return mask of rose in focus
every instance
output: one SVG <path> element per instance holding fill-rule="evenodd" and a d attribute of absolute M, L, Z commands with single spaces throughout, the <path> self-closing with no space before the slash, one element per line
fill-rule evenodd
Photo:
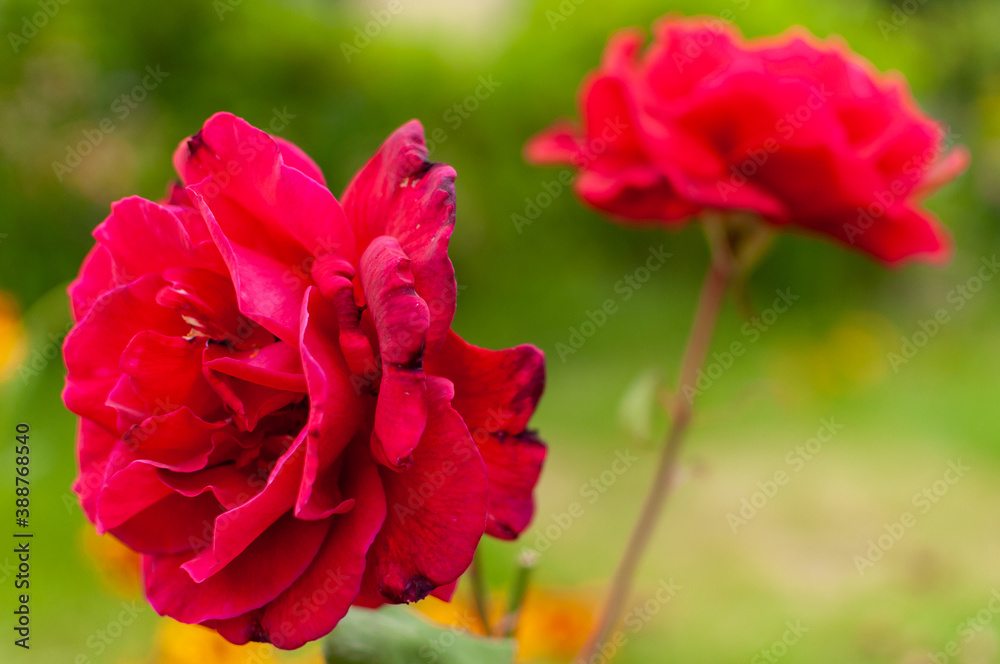
<path fill-rule="evenodd" d="M 574 189 L 586 203 L 626 223 L 675 225 L 704 211 L 748 211 L 774 227 L 790 227 L 827 236 L 891 265 L 913 257 L 942 261 L 950 252 L 950 238 L 937 219 L 920 205 L 920 199 L 964 170 L 969 157 L 963 147 L 944 153 L 951 142 L 940 125 L 921 112 L 900 75 L 882 75 L 839 40 L 821 41 L 801 29 L 777 38 L 747 41 L 722 20 L 666 17 L 655 26 L 652 44 L 643 52 L 643 34 L 629 29 L 611 37 L 599 68 L 586 79 L 580 91 L 581 124 L 561 120 L 531 140 L 525 149 L 529 159 L 540 164 L 571 163 L 579 170 Z"/>
<path fill-rule="evenodd" d="M 69 290 L 76 326 L 65 341 L 66 405 L 79 416 L 77 492 L 88 519 L 141 554 L 145 594 L 159 614 L 214 628 L 232 642 L 266 641 L 288 650 L 329 633 L 352 604 L 369 607 L 449 595 L 484 534 L 512 540 L 529 524 L 534 492 L 546 447 L 526 428 L 544 386 L 544 357 L 533 345 L 493 352 L 470 345 L 451 330 L 457 287 L 447 249 L 454 222 L 454 169 L 428 161 L 422 128 L 415 120 L 396 131 L 354 178 L 338 202 L 316 164 L 297 147 L 224 112 L 214 116 L 173 154 L 180 180 L 159 203 L 135 197 L 120 200 L 94 232 L 96 243 Z"/>

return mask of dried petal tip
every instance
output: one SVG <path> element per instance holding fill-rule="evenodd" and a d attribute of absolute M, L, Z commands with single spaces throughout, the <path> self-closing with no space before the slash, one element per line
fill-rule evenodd
<path fill-rule="evenodd" d="M 403 602 L 410 603 L 422 600 L 436 588 L 435 584 L 424 576 L 418 575 L 413 577 L 407 582 L 399 599 Z"/>
<path fill-rule="evenodd" d="M 207 146 L 203 139 L 201 130 L 198 131 L 187 140 L 187 146 L 190 157 L 195 157 L 198 151 L 203 148 L 207 147 Z"/>

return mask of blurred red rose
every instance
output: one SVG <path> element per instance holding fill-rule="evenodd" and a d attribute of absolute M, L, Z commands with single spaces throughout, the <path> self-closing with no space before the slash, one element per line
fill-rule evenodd
<path fill-rule="evenodd" d="M 919 199 L 963 170 L 969 157 L 961 147 L 944 155 L 944 128 L 919 111 L 901 75 L 882 75 L 839 40 L 821 41 L 801 29 L 775 39 L 747 41 L 721 19 L 665 17 L 655 26 L 653 44 L 642 52 L 643 35 L 637 30 L 623 31 L 612 37 L 599 68 L 586 79 L 580 93 L 581 127 L 564 120 L 529 141 L 525 153 L 536 163 L 572 163 L 580 170 L 574 188 L 585 202 L 626 222 L 675 224 L 704 210 L 751 211 L 776 227 L 789 226 L 826 235 L 890 264 L 915 256 L 941 261 L 950 253 L 950 238 L 934 216 L 920 206 Z"/>
<path fill-rule="evenodd" d="M 450 330 L 456 302 L 456 283 L 447 248 L 454 221 L 454 169 L 428 162 L 421 125 L 413 121 L 394 133 L 336 201 L 316 164 L 296 147 L 228 114 L 216 114 L 173 155 L 181 181 L 160 204 L 134 197 L 119 201 L 94 233 L 97 242 L 69 291 L 77 325 L 65 342 L 67 406 L 80 417 L 76 490 L 89 520 L 142 554 L 144 586 L 153 608 L 184 623 L 205 623 L 236 643 L 266 640 L 288 650 L 329 633 L 352 604 L 374 606 L 449 595 L 484 533 L 507 539 L 517 537 L 533 516 L 532 494 L 546 450 L 526 427 L 545 383 L 543 356 L 533 345 L 493 352 L 469 345 Z"/>

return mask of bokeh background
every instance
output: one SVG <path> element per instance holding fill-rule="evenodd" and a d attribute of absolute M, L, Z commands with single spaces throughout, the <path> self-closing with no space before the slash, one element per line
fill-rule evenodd
<path fill-rule="evenodd" d="M 281 134 L 312 154 L 337 193 L 394 128 L 413 117 L 436 135 L 431 157 L 458 170 L 458 222 L 450 250 L 461 288 L 455 328 L 470 341 L 493 348 L 532 341 L 549 354 L 549 383 L 535 422 L 551 449 L 535 525 L 520 544 L 487 543 L 484 552 L 491 587 L 502 594 L 523 545 L 542 549 L 522 655 L 539 661 L 568 661 L 617 559 L 652 470 L 664 424 L 655 414 L 657 380 L 672 382 L 708 254 L 698 230 L 640 232 L 607 224 L 563 190 L 527 225 L 513 222 L 559 173 L 523 162 L 523 142 L 557 116 L 574 115 L 576 88 L 614 29 L 648 25 L 664 12 L 724 14 L 749 36 L 772 35 L 798 24 L 821 36 L 839 35 L 880 69 L 902 71 L 924 109 L 944 122 L 973 155 L 972 168 L 928 203 L 951 228 L 958 249 L 948 266 L 889 269 L 812 237 L 782 236 L 746 286 L 743 306 L 727 305 L 713 350 L 743 340 L 749 350 L 714 378 L 702 398 L 684 456 L 682 479 L 644 565 L 635 601 L 645 617 L 627 626 L 622 662 L 809 662 L 896 663 L 1000 661 L 1000 600 L 989 603 L 1000 586 L 1000 342 L 1000 280 L 968 282 L 1000 248 L 1000 6 L 993 0 L 683 0 L 399 0 L 399 10 L 366 41 L 358 36 L 389 2 L 178 0 L 166 3 L 107 0 L 4 0 L 0 5 L 0 418 L 2 497 L 12 493 L 14 426 L 31 424 L 33 505 L 32 650 L 25 654 L 11 644 L 12 581 L 6 544 L 0 547 L 0 660 L 62 663 L 249 662 L 253 657 L 140 610 L 132 625 L 117 624 L 138 591 L 129 556 L 91 533 L 72 497 L 74 419 L 59 400 L 64 369 L 57 350 L 70 322 L 64 293 L 111 202 L 132 193 L 158 199 L 171 177 L 170 152 L 214 111 L 229 110 L 264 128 L 280 116 Z M 673 256 L 626 302 L 613 288 L 660 245 Z M 558 351 L 607 297 L 619 301 L 619 310 L 572 354 Z M 748 317 L 765 313 L 780 288 L 800 298 L 755 339 L 741 330 Z M 861 572 L 856 560 L 907 511 L 917 523 Z M 735 533 L 730 517 L 780 470 L 790 477 Z M 903 364 L 891 358 L 942 307 L 950 318 Z M 837 433 L 805 459 L 797 454 L 831 417 Z M 13 530 L 13 497 L 3 497 L 0 534 Z M 942 484 L 949 462 L 969 466 L 957 483 Z M 665 604 L 654 599 L 661 581 L 681 587 Z M 620 474 L 611 469 L 617 453 L 639 458 Z M 581 503 L 582 515 L 562 524 L 572 503 Z M 319 661 L 314 646 L 293 661 Z M 928 489 L 927 507 L 913 496 Z M 437 605 L 424 611 L 449 619 Z"/>

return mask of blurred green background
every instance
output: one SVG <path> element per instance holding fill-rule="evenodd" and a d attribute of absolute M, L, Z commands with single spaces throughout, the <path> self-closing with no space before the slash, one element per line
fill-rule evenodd
<path fill-rule="evenodd" d="M 650 23 L 665 12 L 727 14 L 747 36 L 771 35 L 800 24 L 820 36 L 838 34 L 880 69 L 905 73 L 921 106 L 950 127 L 974 154 L 971 170 L 929 201 L 955 235 L 956 257 L 944 268 L 916 265 L 893 271 L 813 237 L 782 236 L 747 286 L 746 299 L 759 314 L 770 306 L 776 289 L 791 289 L 800 299 L 754 341 L 741 331 L 746 313 L 728 304 L 712 350 L 743 340 L 749 348 L 705 390 L 685 453 L 682 480 L 642 569 L 635 605 L 653 597 L 661 580 L 673 580 L 681 589 L 633 632 L 619 662 L 762 662 L 906 663 L 1000 661 L 1000 616 L 988 607 L 1000 583 L 1000 389 L 1000 280 L 986 282 L 958 311 L 950 297 L 1000 245 L 1000 5 L 993 0 L 881 1 L 708 0 L 665 3 L 646 0 L 406 0 L 367 43 L 357 36 L 389 2 L 190 0 L 143 4 L 106 0 L 6 0 L 0 6 L 0 202 L 0 366 L 8 365 L 0 393 L 0 468 L 12 487 L 14 424 L 27 421 L 32 429 L 33 635 L 30 654 L 13 647 L 10 626 L 14 596 L 6 543 L 0 550 L 0 660 L 70 663 L 151 662 L 158 620 L 148 608 L 116 638 L 97 637 L 120 615 L 123 596 L 92 561 L 82 515 L 67 492 L 74 473 L 74 420 L 60 402 L 63 367 L 56 351 L 69 322 L 64 293 L 111 202 L 132 193 L 158 199 L 171 177 L 170 152 L 214 111 L 228 110 L 265 129 L 277 113 L 289 119 L 281 134 L 313 155 L 336 193 L 396 126 L 417 117 L 436 140 L 431 157 L 457 168 L 459 212 L 451 252 L 461 289 L 455 328 L 470 341 L 492 348 L 534 342 L 549 356 L 549 385 L 534 423 L 551 447 L 535 526 L 520 544 L 487 543 L 486 562 L 493 587 L 503 589 L 521 546 L 544 548 L 535 583 L 585 608 L 601 596 L 650 476 L 664 423 L 642 426 L 658 375 L 672 383 L 708 254 L 696 228 L 675 233 L 630 230 L 607 224 L 564 191 L 527 227 L 512 222 L 559 172 L 525 165 L 520 151 L 525 140 L 558 116 L 575 115 L 576 88 L 614 29 Z M 661 244 L 673 257 L 575 353 L 561 357 L 557 350 L 602 302 Z M 894 366 L 889 357 L 942 307 L 951 317 L 908 362 Z M 790 480 L 734 533 L 729 517 L 779 470 Z M 862 574 L 855 562 L 907 510 L 917 522 Z M 69 174 L 53 168 L 107 119 L 114 125 Z M 806 461 L 797 452 L 831 417 L 839 431 Z M 619 451 L 641 459 L 620 475 L 608 472 Z M 955 485 L 940 484 L 951 461 L 970 467 Z M 584 515 L 545 532 L 576 501 Z M 790 623 L 802 625 L 791 646 L 775 648 Z M 46 23 L 29 38 L 24 24 L 40 11 Z M 136 96 L 148 68 L 163 78 Z M 913 497 L 927 487 L 935 497 L 926 510 Z M 593 477 L 600 488 L 597 499 L 585 488 Z"/>

